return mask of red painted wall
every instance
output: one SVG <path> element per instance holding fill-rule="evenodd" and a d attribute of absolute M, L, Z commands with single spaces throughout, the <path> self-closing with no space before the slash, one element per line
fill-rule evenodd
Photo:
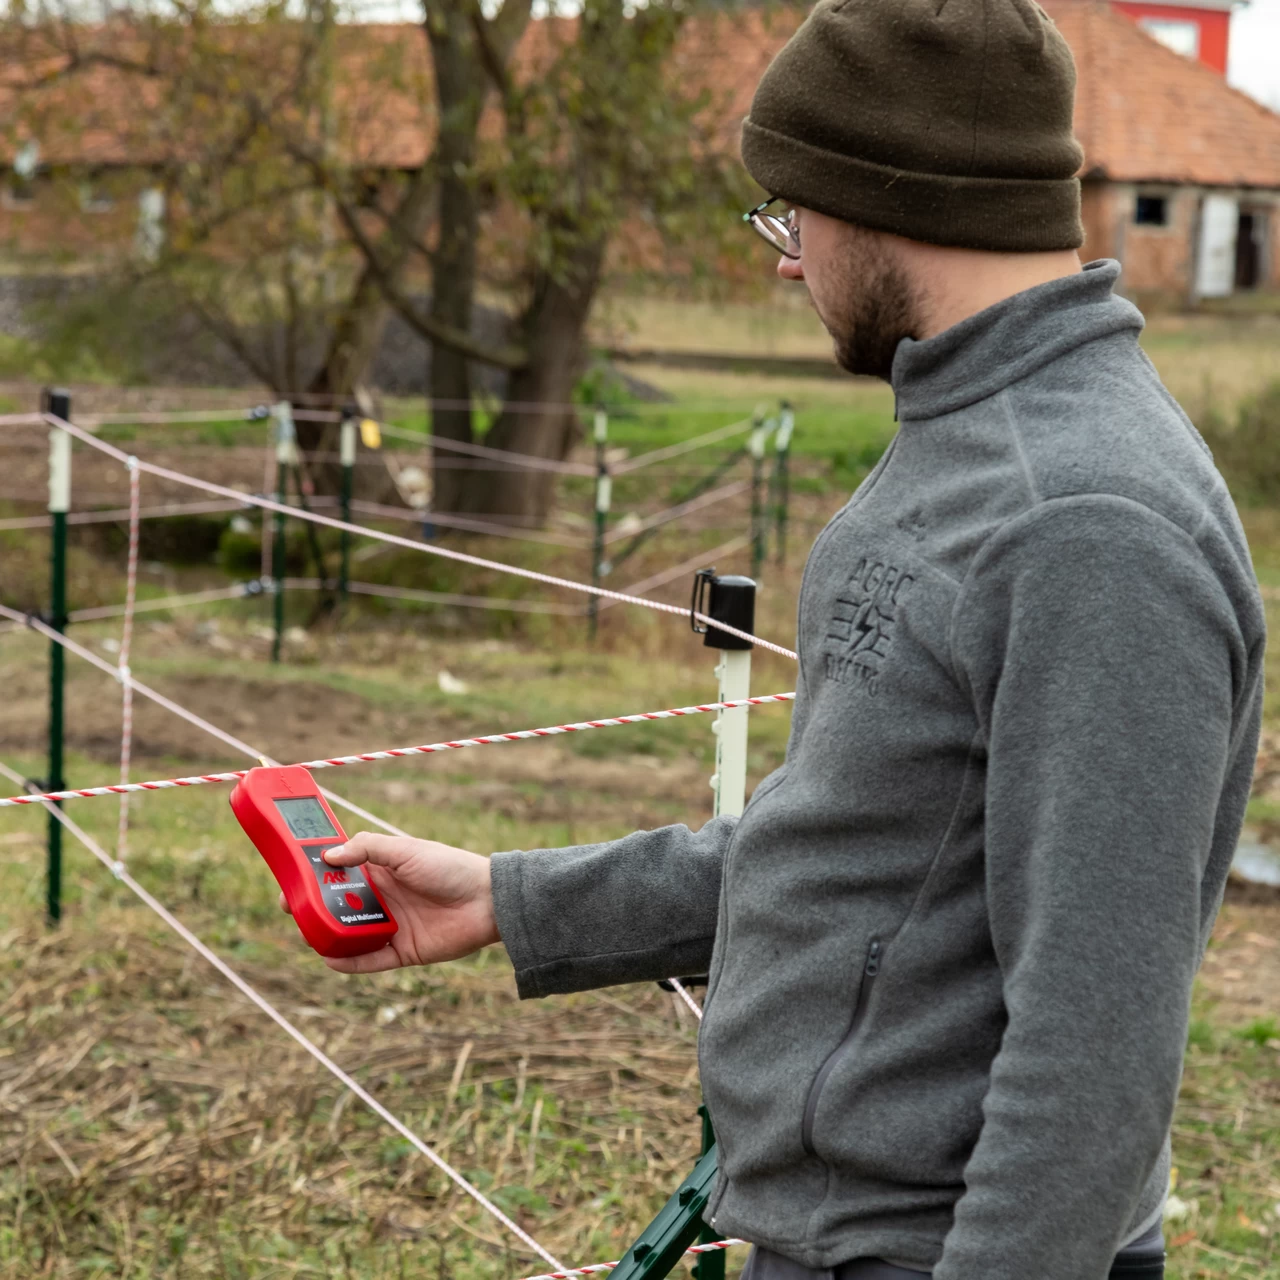
<path fill-rule="evenodd" d="M 1141 0 L 1113 0 L 1112 7 L 1135 21 L 1145 17 L 1197 22 L 1200 26 L 1199 59 L 1225 77 L 1228 53 L 1230 12 L 1225 10 L 1196 9 L 1192 7 L 1146 3 Z"/>

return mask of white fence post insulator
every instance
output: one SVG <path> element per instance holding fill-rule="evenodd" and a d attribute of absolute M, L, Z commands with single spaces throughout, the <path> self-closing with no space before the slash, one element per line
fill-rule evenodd
<path fill-rule="evenodd" d="M 49 443 L 49 494 L 48 509 L 51 514 L 67 514 L 70 510 L 71 474 L 71 437 L 65 430 L 55 427 L 50 430 Z M 56 405 L 59 392 L 51 395 L 51 402 Z"/>
<path fill-rule="evenodd" d="M 745 806 L 748 733 L 748 723 L 745 706 L 720 710 L 712 727 L 716 737 L 716 770 L 711 782 L 715 797 L 714 816 L 741 814 Z M 750 578 L 739 575 L 716 575 L 713 569 L 705 569 L 695 575 L 693 611 L 747 632 L 754 624 L 756 583 Z M 715 670 L 719 680 L 719 702 L 750 698 L 752 643 L 707 625 L 700 626 L 694 621 L 694 630 L 704 633 L 704 645 L 720 650 L 720 660 Z"/>
<path fill-rule="evenodd" d="M 592 555 L 592 585 L 598 588 L 602 580 L 612 568 L 605 560 L 605 554 L 608 520 L 611 504 L 612 480 L 607 461 L 608 418 L 604 409 L 597 409 L 594 416 L 593 431 L 596 473 L 593 546 Z M 589 603 L 589 632 L 593 639 L 596 633 L 600 597 L 593 595 Z"/>

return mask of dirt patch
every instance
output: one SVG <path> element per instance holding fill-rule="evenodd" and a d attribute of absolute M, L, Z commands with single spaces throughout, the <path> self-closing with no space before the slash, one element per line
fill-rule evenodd
<path fill-rule="evenodd" d="M 460 778 L 466 777 L 466 801 L 513 819 L 566 821 L 570 824 L 620 819 L 642 828 L 673 821 L 673 813 L 710 814 L 706 764 L 683 752 L 668 760 L 638 752 L 592 757 L 575 751 L 576 740 L 554 740 L 468 749 L 418 760 L 412 777 L 395 776 L 382 783 L 386 800 L 428 811 L 458 802 Z M 460 738 L 498 728 L 498 720 L 480 724 L 467 704 L 423 706 L 417 699 L 367 696 L 318 678 L 269 679 L 258 675 L 267 641 L 241 634 L 226 652 L 214 649 L 219 664 L 243 662 L 244 676 L 226 673 L 147 674 L 148 685 L 256 749 L 283 761 L 315 759 L 360 748 L 373 749 Z M 140 695 L 134 702 L 133 773 L 137 778 L 245 766 L 245 756 Z M 71 657 L 66 688 L 66 741 L 68 750 L 98 762 L 101 777 L 76 773 L 77 784 L 110 780 L 120 751 L 120 691 L 110 677 Z M 12 661 L 0 665 L 0 676 L 13 692 L 5 708 L 4 735 L 7 750 L 37 757 L 45 751 L 48 717 L 43 648 L 14 645 Z M 142 634 L 139 649 L 157 654 L 186 641 L 171 628 Z M 377 765 L 361 766 L 363 777 L 377 783 Z M 381 652 L 374 643 L 369 662 L 377 668 Z M 388 662 L 396 651 L 388 640 Z"/>

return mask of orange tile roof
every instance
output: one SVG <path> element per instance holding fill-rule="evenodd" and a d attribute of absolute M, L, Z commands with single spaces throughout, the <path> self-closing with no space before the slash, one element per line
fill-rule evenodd
<path fill-rule="evenodd" d="M 1095 0 L 1040 0 L 1074 51 L 1078 70 L 1075 128 L 1086 154 L 1083 174 L 1121 181 L 1162 182 L 1208 186 L 1280 188 L 1280 116 L 1229 85 L 1214 71 L 1161 45 L 1129 19 Z"/>
<path fill-rule="evenodd" d="M 1083 174 L 1112 180 L 1280 189 L 1280 116 L 1230 87 L 1211 69 L 1166 49 L 1129 20 L 1096 0 L 1041 0 L 1075 53 L 1079 76 L 1075 125 L 1086 154 Z M 407 170 L 419 166 L 432 147 L 435 131 L 430 62 L 420 26 L 410 24 L 340 25 L 335 33 L 337 147 L 353 165 Z M 111 66 L 95 65 L 37 91 L 41 162 L 71 164 L 155 163 L 181 149 L 180 140 L 164 134 L 156 81 L 138 83 Z M 803 8 L 789 8 L 713 14 L 687 23 L 674 59 L 678 81 L 705 96 L 716 138 L 725 151 L 736 151 L 740 126 L 760 75 L 803 18 Z M 555 19 L 532 23 L 517 55 L 518 71 L 535 74 L 557 42 L 572 37 L 573 21 Z M 0 79 L 0 119 L 19 120 L 16 79 L 43 57 L 50 66 L 48 48 L 31 52 L 24 64 L 10 55 Z M 0 165 L 11 159 L 25 131 L 0 129 Z M 483 132 L 495 137 L 502 125 L 491 108 Z"/>

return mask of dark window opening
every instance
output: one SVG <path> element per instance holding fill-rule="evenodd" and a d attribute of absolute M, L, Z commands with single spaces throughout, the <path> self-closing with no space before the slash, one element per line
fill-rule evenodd
<path fill-rule="evenodd" d="M 35 200 L 34 182 L 29 178 L 12 172 L 0 190 L 3 196 L 3 204 L 8 209 L 24 209 L 33 205 Z"/>
<path fill-rule="evenodd" d="M 1236 289 L 1245 290 L 1255 289 L 1261 284 L 1263 271 L 1263 252 L 1266 228 L 1266 214 L 1243 212 L 1239 216 L 1236 239 L 1234 284 Z"/>
<path fill-rule="evenodd" d="M 81 209 L 87 213 L 107 213 L 114 209 L 115 201 L 109 189 L 100 180 L 94 179 L 82 183 L 80 190 L 80 201 Z"/>
<path fill-rule="evenodd" d="M 1166 196 L 1139 195 L 1136 199 L 1134 218 L 1135 223 L 1140 225 L 1163 226 L 1168 225 L 1168 201 Z"/>

